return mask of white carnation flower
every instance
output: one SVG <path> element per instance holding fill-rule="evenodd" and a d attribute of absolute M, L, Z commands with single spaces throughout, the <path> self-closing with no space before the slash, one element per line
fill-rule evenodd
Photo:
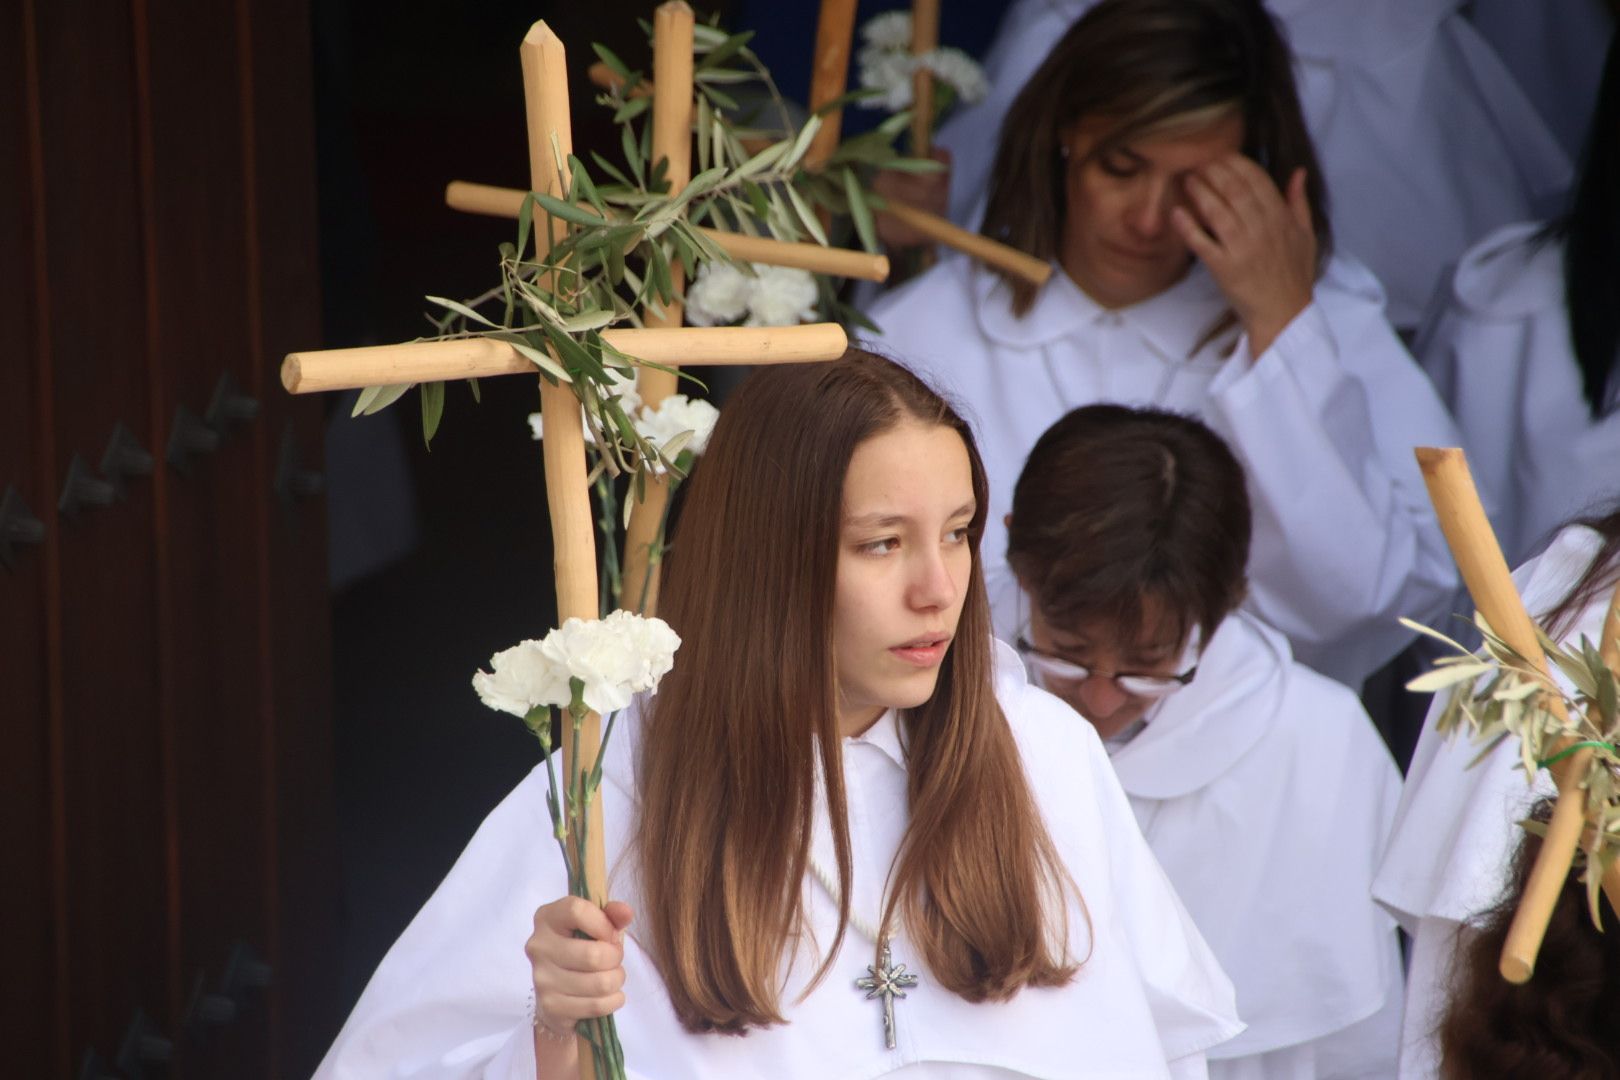
<path fill-rule="evenodd" d="M 474 689 L 487 707 L 523 718 L 535 706 L 545 705 L 566 706 L 572 697 L 566 671 L 559 671 L 545 656 L 540 642 L 528 640 L 493 655 L 490 660 L 491 672 L 478 671 L 472 676 Z"/>
<path fill-rule="evenodd" d="M 759 266 L 746 326 L 788 326 L 814 320 L 818 293 L 814 277 L 807 271 L 795 268 Z"/>
<path fill-rule="evenodd" d="M 703 453 L 718 417 L 718 410 L 707 401 L 690 399 L 681 393 L 668 396 L 655 410 L 644 408 L 636 423 L 641 434 L 656 445 L 662 447 L 681 434 L 691 432 L 691 437 L 684 448 L 696 455 Z"/>
<path fill-rule="evenodd" d="M 540 643 L 539 649 L 566 678 L 578 678 L 583 684 L 583 700 L 587 707 L 601 715 L 627 707 L 635 693 L 655 690 L 660 679 L 671 667 L 679 639 L 661 620 L 647 619 L 626 611 L 616 611 L 603 620 L 569 619 Z"/>
<path fill-rule="evenodd" d="M 493 672 L 478 671 L 473 678 L 473 686 L 486 706 L 524 718 L 534 706 L 568 707 L 572 701 L 571 678 L 582 681 L 585 706 L 602 715 L 626 707 L 635 693 L 655 692 L 662 677 L 670 670 L 681 639 L 661 620 L 618 610 L 601 621 L 571 618 L 540 641 L 525 641 L 490 658 Z"/>
<path fill-rule="evenodd" d="M 979 101 L 987 94 L 989 87 L 982 69 L 974 60 L 961 50 L 949 47 L 941 47 L 919 57 L 921 64 L 933 72 L 936 77 L 953 88 L 959 101 L 964 104 L 971 104 Z"/>
<path fill-rule="evenodd" d="M 912 28 L 912 14 L 906 10 L 897 10 L 878 15 L 865 23 L 862 29 L 862 36 L 869 45 L 882 49 L 897 50 L 909 50 L 911 46 Z"/>
<path fill-rule="evenodd" d="M 702 264 L 694 281 L 686 291 L 686 320 L 693 325 L 702 326 L 730 325 L 742 318 L 746 312 L 754 285 L 753 279 L 735 265 L 716 261 Z"/>
<path fill-rule="evenodd" d="M 917 66 L 916 58 L 906 52 L 896 52 L 869 46 L 858 55 L 859 77 L 862 88 L 881 91 L 878 96 L 864 98 L 858 103 L 863 107 L 895 112 L 910 107 L 913 100 L 913 75 Z"/>

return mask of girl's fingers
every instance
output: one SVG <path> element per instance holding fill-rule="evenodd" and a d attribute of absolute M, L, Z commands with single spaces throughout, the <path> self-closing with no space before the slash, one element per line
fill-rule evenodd
<path fill-rule="evenodd" d="M 547 929 L 562 936 L 571 936 L 576 929 L 599 941 L 616 941 L 620 930 L 602 908 L 582 898 L 570 896 L 538 909 L 535 916 L 534 924 L 536 930 Z M 629 906 L 623 905 L 627 912 Z"/>
<path fill-rule="evenodd" d="M 610 970 L 621 967 L 623 962 L 623 948 L 615 943 L 553 936 L 551 940 L 543 943 L 539 950 L 543 954 L 541 958 L 559 968 L 571 972 L 597 972 Z"/>
<path fill-rule="evenodd" d="M 622 901 L 609 901 L 602 909 L 618 932 L 623 931 L 633 920 L 633 911 L 629 905 Z"/>
<path fill-rule="evenodd" d="M 577 999 L 596 999 L 619 992 L 625 984 L 626 976 L 623 967 L 617 967 L 609 970 L 582 972 L 552 969 L 545 972 L 542 979 L 537 979 L 537 986 L 542 986 L 546 992 Z"/>

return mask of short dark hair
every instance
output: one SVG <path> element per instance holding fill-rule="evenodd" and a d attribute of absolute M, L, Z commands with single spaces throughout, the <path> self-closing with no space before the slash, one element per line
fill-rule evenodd
<path fill-rule="evenodd" d="M 1045 619 L 1059 626 L 1104 619 L 1130 639 L 1162 627 L 1182 637 L 1196 624 L 1206 640 L 1244 597 L 1252 523 L 1244 469 L 1222 439 L 1196 419 L 1160 410 L 1093 404 L 1070 412 L 1045 432 L 1034 447 L 1015 488 L 1008 539 L 1008 563 Z"/>
<path fill-rule="evenodd" d="M 1231 108 L 1243 116 L 1246 153 L 1263 167 L 1283 191 L 1294 169 L 1304 167 L 1318 249 L 1318 266 L 1324 265 L 1332 249 L 1326 188 L 1295 89 L 1291 52 L 1275 22 L 1259 0 L 1102 0 L 1069 28 L 1016 98 L 1003 121 L 982 233 L 1044 260 L 1056 256 L 1064 222 L 1064 165 L 1061 132 L 1084 117 L 1101 116 L 1117 122 L 1093 153 L 1103 153 L 1136 137 L 1194 115 Z M 1023 279 L 1004 273 L 1017 313 L 1027 312 L 1038 289 Z"/>

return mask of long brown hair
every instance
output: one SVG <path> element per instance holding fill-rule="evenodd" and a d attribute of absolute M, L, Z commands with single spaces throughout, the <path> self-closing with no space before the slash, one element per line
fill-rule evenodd
<path fill-rule="evenodd" d="M 1070 628 L 1098 620 L 1117 628 L 1125 641 L 1138 640 L 1141 632 L 1162 629 L 1140 625 L 1150 611 L 1170 623 L 1161 628 L 1183 640 L 1196 622 L 1207 644 L 1220 623 L 1244 598 L 1252 518 L 1243 468 L 1224 441 L 1198 420 L 1165 411 L 1101 404 L 1074 409 L 1044 432 L 1031 452 L 1015 488 L 1008 534 L 1008 562 L 1047 622 Z"/>
<path fill-rule="evenodd" d="M 1600 900 L 1605 927 L 1601 933 L 1591 923 L 1585 886 L 1570 873 L 1556 902 L 1538 958 L 1534 977 L 1522 986 L 1506 982 L 1498 972 L 1499 957 L 1541 840 L 1526 832 L 1514 859 L 1510 884 L 1503 897 L 1479 921 L 1477 928 L 1463 931 L 1452 965 L 1449 1003 L 1438 1029 L 1443 1080 L 1613 1080 L 1620 1075 L 1620 934 L 1614 909 Z M 1544 824 L 1550 817 L 1551 803 L 1543 800 L 1531 815 Z"/>
<path fill-rule="evenodd" d="M 638 764 L 641 801 L 637 854 L 645 903 L 640 920 L 676 1013 L 688 1030 L 733 1032 L 782 1021 L 783 954 L 804 928 L 802 904 L 819 767 L 825 781 L 840 887 L 838 931 L 815 978 L 823 977 L 845 934 L 852 870 L 833 665 L 833 613 L 845 474 L 858 443 L 908 420 L 950 427 L 967 446 L 977 510 L 969 530 L 975 563 L 958 627 L 931 700 L 901 714 L 907 754 L 909 821 L 891 877 L 883 927 L 899 915 L 937 983 L 970 1001 L 1007 999 L 1024 986 L 1059 986 L 1072 977 L 1063 907 L 1050 901 L 1072 887 L 1039 816 L 1010 730 L 994 695 L 989 608 L 977 557 L 989 495 L 983 466 L 966 422 L 916 376 L 891 361 L 852 349 L 838 362 L 761 368 L 733 394 L 689 483 L 660 612 L 683 637 L 681 657 L 648 708 Z"/>
<path fill-rule="evenodd" d="M 1326 189 L 1296 93 L 1290 49 L 1260 0 L 1102 0 L 1076 21 L 1020 92 L 1003 122 L 982 233 L 1044 260 L 1057 256 L 1065 225 L 1063 132 L 1080 119 L 1096 116 L 1114 123 L 1092 152 L 1093 158 L 1141 136 L 1194 117 L 1235 110 L 1244 118 L 1245 153 L 1256 160 L 1283 190 L 1296 167 L 1304 169 L 1321 267 L 1333 248 Z M 1022 278 L 1003 272 L 1018 315 L 1028 312 L 1039 289 Z"/>

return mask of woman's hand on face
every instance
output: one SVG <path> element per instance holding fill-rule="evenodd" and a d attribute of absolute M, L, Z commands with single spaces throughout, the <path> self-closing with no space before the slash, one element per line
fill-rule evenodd
<path fill-rule="evenodd" d="M 1251 355 L 1257 359 L 1293 319 L 1311 302 L 1316 274 L 1317 246 L 1303 169 L 1296 169 L 1288 181 L 1286 197 L 1256 161 L 1239 154 L 1228 154 L 1200 168 L 1185 180 L 1185 192 L 1191 207 L 1176 206 L 1170 219 L 1190 250 L 1203 261 L 1232 306 L 1249 335 Z"/>
<path fill-rule="evenodd" d="M 928 156 L 946 166 L 943 171 L 928 173 L 915 173 L 898 170 L 879 170 L 873 180 L 873 191 L 885 199 L 892 199 L 942 217 L 948 212 L 951 156 L 944 147 L 935 147 Z M 880 211 L 875 214 L 875 223 L 878 239 L 888 250 L 895 251 L 922 246 L 931 242 L 930 238 L 889 214 Z"/>
<path fill-rule="evenodd" d="M 568 896 L 539 908 L 534 915 L 534 931 L 524 947 L 532 967 L 537 1022 L 555 1033 L 568 1033 L 579 1020 L 608 1015 L 624 1005 L 623 931 L 633 919 L 631 908 L 622 901 L 611 901 L 601 908 L 581 898 Z M 588 935 L 589 940 L 575 936 L 575 930 Z"/>

